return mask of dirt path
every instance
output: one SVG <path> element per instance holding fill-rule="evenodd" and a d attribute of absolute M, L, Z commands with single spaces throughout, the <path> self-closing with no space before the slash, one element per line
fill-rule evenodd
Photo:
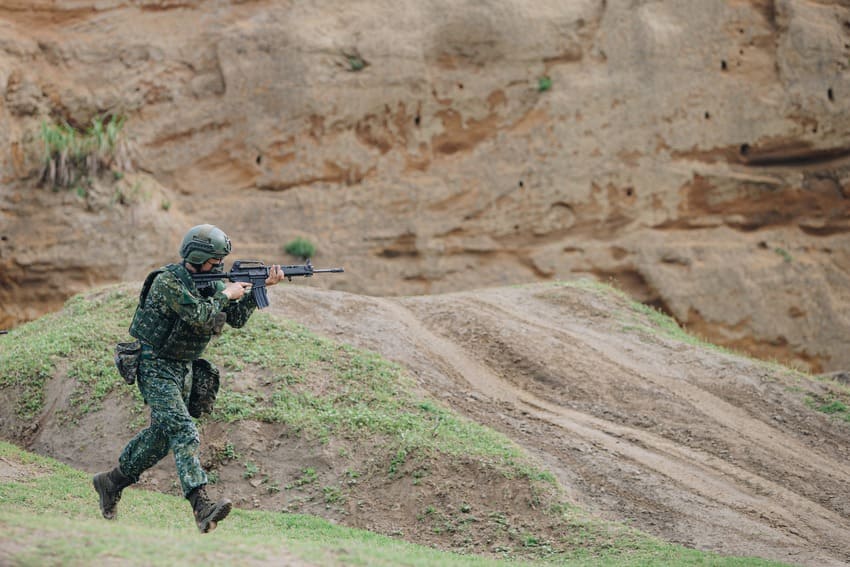
<path fill-rule="evenodd" d="M 801 378 L 735 357 L 701 349 L 641 329 L 647 322 L 629 309 L 624 301 L 582 289 L 546 286 L 488 289 L 470 293 L 390 299 L 349 295 L 301 287 L 278 290 L 273 310 L 334 338 L 373 350 L 407 367 L 425 390 L 476 420 L 504 432 L 542 461 L 559 479 L 576 502 L 606 518 L 624 521 L 664 539 L 725 554 L 752 555 L 806 565 L 845 565 L 850 559 L 850 506 L 844 501 L 850 476 L 850 428 L 804 406 L 800 389 L 818 389 L 819 384 L 800 383 Z"/>

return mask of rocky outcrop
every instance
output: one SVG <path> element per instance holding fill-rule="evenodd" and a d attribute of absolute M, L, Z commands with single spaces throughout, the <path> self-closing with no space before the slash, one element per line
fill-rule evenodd
<path fill-rule="evenodd" d="M 301 235 L 318 245 L 316 262 L 346 265 L 346 277 L 309 283 L 375 295 L 422 294 L 586 275 L 613 280 L 638 299 L 665 309 L 687 327 L 721 343 L 819 371 L 848 367 L 850 358 L 840 340 L 850 329 L 847 286 L 850 173 L 850 7 L 846 2 L 771 0 L 685 2 L 550 1 L 306 3 L 81 0 L 60 5 L 45 1 L 3 3 L 0 20 L 0 322 L 11 325 L 57 305 L 43 300 L 95 283 L 141 277 L 146 269 L 171 259 L 180 234 L 195 222 L 213 222 L 233 235 L 237 256 L 284 260 L 282 244 Z M 106 205 L 96 218 L 78 196 L 50 194 L 34 186 L 39 166 L 38 123 L 49 115 L 82 125 L 103 113 L 127 117 L 126 132 L 136 142 L 138 178 L 158 188 L 146 205 Z M 64 282 L 73 267 L 91 266 L 90 275 L 71 287 Z M 100 262 L 104 249 L 115 250 L 121 261 Z M 36 222 L 56 231 L 33 231 Z"/>

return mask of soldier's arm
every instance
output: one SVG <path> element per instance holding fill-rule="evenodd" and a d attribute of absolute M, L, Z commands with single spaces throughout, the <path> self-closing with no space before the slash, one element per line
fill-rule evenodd
<path fill-rule="evenodd" d="M 213 296 L 206 298 L 193 294 L 181 283 L 177 277 L 169 272 L 163 272 L 154 282 L 150 294 L 156 293 L 159 298 L 168 308 L 176 313 L 180 319 L 189 324 L 196 325 L 205 325 L 210 323 L 218 312 L 223 310 L 230 302 L 223 291 L 217 291 Z"/>
<path fill-rule="evenodd" d="M 245 325 L 257 306 L 252 293 L 247 293 L 240 301 L 231 301 L 225 308 L 225 312 L 227 316 L 227 323 L 234 328 L 240 328 Z"/>

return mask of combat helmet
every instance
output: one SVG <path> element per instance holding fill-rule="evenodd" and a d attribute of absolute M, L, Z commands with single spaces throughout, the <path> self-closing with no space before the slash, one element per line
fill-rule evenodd
<path fill-rule="evenodd" d="M 184 237 L 180 249 L 180 256 L 187 262 L 191 264 L 202 264 L 212 258 L 222 258 L 231 252 L 231 241 L 221 229 L 209 224 L 202 224 L 191 228 Z"/>

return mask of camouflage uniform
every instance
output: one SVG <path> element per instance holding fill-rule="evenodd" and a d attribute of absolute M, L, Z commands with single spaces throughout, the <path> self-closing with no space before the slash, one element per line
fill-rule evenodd
<path fill-rule="evenodd" d="M 225 320 L 233 327 L 242 327 L 257 306 L 250 293 L 237 301 L 229 301 L 222 291 L 226 285 L 218 281 L 206 298 L 199 293 L 186 269 L 181 265 L 173 264 L 165 267 L 153 280 L 143 303 L 137 311 L 130 329 L 131 334 L 143 342 L 137 385 L 151 410 L 151 425 L 135 436 L 122 451 L 119 460 L 120 470 L 133 482 L 137 482 L 141 474 L 173 451 L 183 494 L 188 497 L 192 490 L 207 483 L 207 477 L 199 461 L 199 433 L 187 409 L 192 382 L 192 361 L 200 357 L 213 335 L 218 333 Z"/>

